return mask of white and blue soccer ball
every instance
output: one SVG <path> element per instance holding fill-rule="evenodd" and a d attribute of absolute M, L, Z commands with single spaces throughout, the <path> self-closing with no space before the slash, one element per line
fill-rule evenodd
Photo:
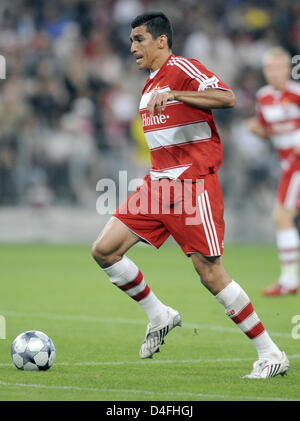
<path fill-rule="evenodd" d="M 11 356 L 14 364 L 18 369 L 28 371 L 47 371 L 53 364 L 56 357 L 56 349 L 51 339 L 43 332 L 35 330 L 31 330 L 22 333 L 16 337 L 12 344 L 11 351 Z"/>

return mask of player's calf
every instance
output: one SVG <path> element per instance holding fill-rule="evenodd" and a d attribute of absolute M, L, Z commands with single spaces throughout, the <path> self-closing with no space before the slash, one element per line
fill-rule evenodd
<path fill-rule="evenodd" d="M 168 319 L 168 309 L 156 296 L 152 291 L 147 283 L 146 283 L 142 273 L 138 267 L 127 256 L 123 256 L 121 260 L 111 266 L 103 269 L 108 276 L 111 282 L 140 305 L 146 313 L 152 327 L 160 326 L 163 323 Z"/>
<path fill-rule="evenodd" d="M 109 278 L 112 284 L 116 286 L 140 305 L 146 313 L 152 326 L 155 327 L 161 325 L 168 317 L 167 307 L 157 298 L 145 281 L 142 273 L 138 267 L 125 254 L 130 247 L 139 241 L 139 237 L 133 233 L 116 218 L 112 218 L 98 238 L 95 242 L 92 249 L 92 256 L 102 268 Z"/>
<path fill-rule="evenodd" d="M 195 268 L 200 277 L 202 284 L 214 295 L 215 295 L 227 286 L 231 282 L 231 278 L 227 274 L 223 266 L 221 256 L 204 256 L 199 253 L 194 253 L 191 257 Z"/>
<path fill-rule="evenodd" d="M 207 261 L 208 259 L 204 260 L 202 255 L 193 255 L 193 262 L 195 267 L 199 274 L 204 285 L 215 295 L 217 300 L 224 306 L 225 312 L 249 338 L 256 348 L 258 353 L 259 361 L 265 360 L 270 361 L 278 361 L 283 354 L 269 336 L 253 307 L 249 297 L 239 284 L 229 278 L 223 267 L 221 258 Z"/>

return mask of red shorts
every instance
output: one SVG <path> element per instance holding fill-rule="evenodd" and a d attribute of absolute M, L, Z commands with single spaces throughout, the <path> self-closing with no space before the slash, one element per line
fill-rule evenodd
<path fill-rule="evenodd" d="M 278 187 L 277 195 L 277 199 L 286 209 L 291 210 L 300 210 L 300 157 L 298 158 L 291 164 L 288 170 L 283 170 L 280 181 Z"/>
<path fill-rule="evenodd" d="M 223 242 L 225 226 L 223 215 L 224 209 L 222 193 L 217 173 L 212 173 L 197 182 L 162 179 L 153 182 L 148 174 L 145 178 L 144 182 L 135 192 L 131 194 L 123 204 L 119 207 L 114 215 L 132 231 L 145 241 L 158 248 L 159 248 L 171 234 L 181 248 L 188 256 L 193 253 L 198 252 L 206 256 L 218 256 L 223 254 Z"/>

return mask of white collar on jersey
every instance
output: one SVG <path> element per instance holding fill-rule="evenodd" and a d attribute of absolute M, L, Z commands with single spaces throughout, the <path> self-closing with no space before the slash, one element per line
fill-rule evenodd
<path fill-rule="evenodd" d="M 158 72 L 159 72 L 160 68 L 155 71 L 150 73 L 149 78 L 152 79 L 155 77 Z"/>

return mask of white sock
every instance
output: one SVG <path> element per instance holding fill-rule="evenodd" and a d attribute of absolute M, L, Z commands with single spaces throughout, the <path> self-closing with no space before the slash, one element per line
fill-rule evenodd
<path fill-rule="evenodd" d="M 158 325 L 167 319 L 168 315 L 167 312 L 167 308 L 154 294 L 146 283 L 140 270 L 127 256 L 123 256 L 123 258 L 118 262 L 107 268 L 103 269 L 109 277 L 110 281 L 115 285 L 121 289 L 128 295 L 135 300 L 136 300 L 146 313 L 152 326 Z"/>
<path fill-rule="evenodd" d="M 281 273 L 278 281 L 280 285 L 288 289 L 297 288 L 299 283 L 298 276 L 298 266 L 299 244 L 299 237 L 298 232 L 296 228 L 291 228 L 283 230 L 278 230 L 276 234 L 277 240 L 277 246 L 281 269 Z"/>
<path fill-rule="evenodd" d="M 249 338 L 257 350 L 259 359 L 260 358 L 280 357 L 281 353 L 266 331 L 255 311 L 248 296 L 242 288 L 234 280 L 216 295 L 216 299 L 224 306 L 226 314 L 230 317 Z"/>

